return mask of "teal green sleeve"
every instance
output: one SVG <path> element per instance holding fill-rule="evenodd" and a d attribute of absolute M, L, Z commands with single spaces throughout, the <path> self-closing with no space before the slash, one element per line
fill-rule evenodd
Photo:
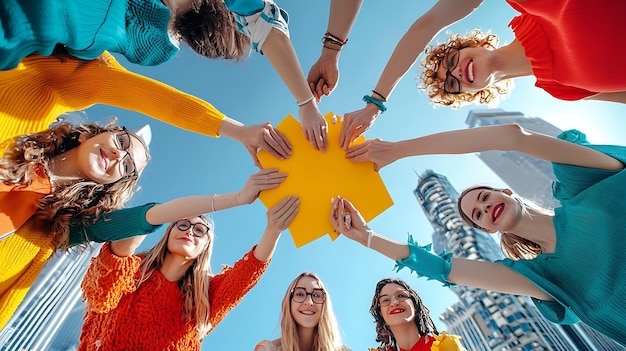
<path fill-rule="evenodd" d="M 409 235 L 408 240 L 408 246 L 410 250 L 410 254 L 407 258 L 398 260 L 396 262 L 396 272 L 403 268 L 409 268 L 412 272 L 416 272 L 420 276 L 424 276 L 431 280 L 437 280 L 443 283 L 446 287 L 456 285 L 447 281 L 447 278 L 451 270 L 451 253 L 447 253 L 444 251 L 441 255 L 437 255 L 431 252 L 432 244 L 421 246 L 413 239 L 412 235 Z"/>
<path fill-rule="evenodd" d="M 69 242 L 71 246 L 82 244 L 90 241 L 99 242 L 116 241 L 126 239 L 134 236 L 152 233 L 163 225 L 153 225 L 147 222 L 146 218 L 146 214 L 149 209 L 153 207 L 157 203 L 151 203 L 141 206 L 122 209 L 103 214 L 97 221 L 86 226 L 81 223 L 73 224 L 70 229 L 70 237 Z"/>

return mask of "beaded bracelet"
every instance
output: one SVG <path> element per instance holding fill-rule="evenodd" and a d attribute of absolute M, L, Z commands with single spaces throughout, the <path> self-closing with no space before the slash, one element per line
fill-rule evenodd
<path fill-rule="evenodd" d="M 382 112 L 380 113 L 384 113 L 387 109 L 383 102 L 379 99 L 375 98 L 371 96 L 365 95 L 362 100 L 367 103 L 372 103 L 377 106 L 377 108 Z"/>

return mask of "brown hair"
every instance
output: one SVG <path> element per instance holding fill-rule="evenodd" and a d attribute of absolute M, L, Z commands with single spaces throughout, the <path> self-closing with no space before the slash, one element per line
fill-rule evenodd
<path fill-rule="evenodd" d="M 386 278 L 379 281 L 376 286 L 375 291 L 370 308 L 370 312 L 373 317 L 376 324 L 376 341 L 381 343 L 377 350 L 384 351 L 397 348 L 397 342 L 390 328 L 386 323 L 380 311 L 380 307 L 379 303 L 380 293 L 383 287 L 389 284 L 396 284 L 401 286 L 409 293 L 409 297 L 413 303 L 416 311 L 416 314 L 413 320 L 417 328 L 420 335 L 432 334 L 439 335 L 439 333 L 429 314 L 429 310 L 423 303 L 419 295 L 403 280 L 395 278 Z"/>
<path fill-rule="evenodd" d="M 477 29 L 474 30 L 464 35 L 458 34 L 450 34 L 448 42 L 435 46 L 431 46 L 425 50 L 425 57 L 420 64 L 424 70 L 420 77 L 421 82 L 418 86 L 424 90 L 433 104 L 447 106 L 457 109 L 467 104 L 472 103 L 496 105 L 500 99 L 507 95 L 512 87 L 512 81 L 509 79 L 498 81 L 478 92 L 462 92 L 459 94 L 449 94 L 444 91 L 444 81 L 437 78 L 437 69 L 446 55 L 449 48 L 461 49 L 469 47 L 481 47 L 491 50 L 495 49 L 498 43 L 497 35 L 484 33 Z"/>
<path fill-rule="evenodd" d="M 503 254 L 507 257 L 513 260 L 528 259 L 532 259 L 538 256 L 541 252 L 541 247 L 536 243 L 509 232 L 501 232 L 500 245 Z M 461 201 L 470 191 L 483 189 L 492 191 L 503 192 L 503 189 L 499 189 L 485 185 L 477 185 L 465 189 L 459 196 L 457 202 L 458 213 L 465 222 L 477 229 L 485 231 L 487 230 L 477 224 L 466 214 L 461 210 Z M 510 196 L 520 204 L 523 211 L 527 211 L 527 206 L 545 214 L 551 214 L 552 212 L 514 194 Z"/>
<path fill-rule="evenodd" d="M 174 26 L 177 38 L 187 43 L 194 51 L 203 56 L 214 58 L 234 59 L 239 60 L 248 55 L 250 51 L 250 39 L 244 34 L 238 31 L 233 14 L 227 8 L 222 0 L 194 0 L 191 6 L 190 10 L 176 17 L 174 21 Z"/>
<path fill-rule="evenodd" d="M 86 225 L 94 221 L 103 213 L 121 208 L 125 202 L 131 198 L 137 187 L 137 176 L 122 178 L 114 183 L 102 184 L 89 180 L 80 180 L 72 184 L 54 185 L 51 193 L 39 200 L 38 209 L 35 215 L 37 220 L 48 227 L 51 235 L 57 236 L 56 242 L 58 246 L 67 248 L 69 244 L 69 230 L 70 224 L 78 221 Z M 96 123 L 88 123 L 73 125 L 66 123 L 62 123 L 41 132 L 18 136 L 2 145 L 5 152 L 4 156 L 0 159 L 0 181 L 11 184 L 27 186 L 32 182 L 32 176 L 41 165 L 47 170 L 49 159 L 65 152 L 79 145 L 78 140 L 81 134 L 94 135 L 107 132 L 120 132 L 124 128 L 110 124 L 102 127 Z M 142 143 L 145 148 L 148 162 L 150 158 L 146 145 Z"/>

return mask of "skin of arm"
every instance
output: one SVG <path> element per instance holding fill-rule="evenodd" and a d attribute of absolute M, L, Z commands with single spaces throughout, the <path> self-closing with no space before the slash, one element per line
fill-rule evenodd
<path fill-rule="evenodd" d="M 322 48 L 321 57 L 314 63 L 309 72 L 307 78 L 311 90 L 319 103 L 322 95 L 330 95 L 338 84 L 339 76 L 338 62 L 342 46 L 327 42 Z M 346 40 L 355 21 L 359 12 L 363 0 L 331 0 L 327 31 L 341 40 Z"/>
<path fill-rule="evenodd" d="M 371 140 L 351 148 L 345 156 L 356 162 L 373 161 L 377 170 L 401 158 L 412 156 L 438 154 L 462 154 L 494 150 L 518 151 L 534 157 L 552 162 L 608 170 L 619 170 L 624 168 L 624 164 L 612 157 L 587 147 L 523 129 L 517 124 L 480 127 L 439 133 L 408 140 L 396 142 L 386 142 L 379 139 Z"/>
<path fill-rule="evenodd" d="M 162 204 L 158 204 L 150 208 L 146 213 L 146 218 L 147 222 L 153 225 L 168 223 L 181 219 L 200 215 L 201 214 L 252 203 L 258 196 L 260 191 L 277 188 L 288 175 L 284 173 L 278 173 L 278 169 L 265 169 L 258 172 L 250 177 L 244 186 L 241 191 L 223 194 L 181 197 Z M 111 249 L 113 253 L 120 257 L 124 257 L 132 255 L 145 237 L 145 235 L 141 235 L 117 241 L 111 243 Z"/>
<path fill-rule="evenodd" d="M 285 230 L 291 223 L 299 211 L 300 202 L 297 196 L 288 196 L 283 199 L 276 205 L 267 211 L 267 217 L 268 223 L 264 232 L 259 242 L 254 251 L 255 258 L 262 262 L 266 262 L 270 260 L 275 250 L 281 232 Z"/>
<path fill-rule="evenodd" d="M 292 152 L 292 146 L 287 139 L 281 132 L 274 128 L 270 122 L 258 125 L 246 126 L 239 122 L 228 117 L 225 117 L 219 129 L 219 133 L 238 141 L 244 145 L 258 168 L 263 168 L 257 156 L 258 148 L 266 150 L 273 156 L 281 160 L 283 160 L 291 156 Z"/>
<path fill-rule="evenodd" d="M 605 101 L 621 103 L 626 103 L 626 92 L 614 92 L 610 93 L 599 93 L 595 95 L 585 98 L 588 100 L 594 100 Z"/>
<path fill-rule="evenodd" d="M 378 81 L 374 90 L 381 94 L 388 99 L 399 81 L 411 68 L 428 43 L 442 30 L 465 17 L 475 10 L 482 2 L 482 0 L 475 0 L 458 2 L 454 0 L 439 0 L 431 9 L 415 21 L 396 46 Z M 365 132 L 371 125 L 379 113 L 375 105 L 360 110 L 345 114 L 340 139 L 340 146 L 347 150 L 349 143 Z"/>
<path fill-rule="evenodd" d="M 263 52 L 269 61 L 295 98 L 297 102 L 304 102 L 312 96 L 306 79 L 302 71 L 295 51 L 291 42 L 286 34 L 275 28 L 272 28 L 263 45 Z M 299 112 L 300 120 L 305 137 L 315 149 L 325 151 L 328 145 L 327 134 L 327 122 L 322 116 L 317 107 L 315 101 L 311 101 L 299 107 Z"/>
<path fill-rule="evenodd" d="M 470 260 L 455 257 L 452 261 L 452 267 L 447 280 L 452 283 L 510 294 L 529 296 L 542 300 L 551 301 L 554 300 L 526 278 L 503 265 L 495 263 Z M 334 198 L 330 219 L 336 231 L 361 244 L 367 246 L 369 236 L 370 248 L 390 258 L 395 261 L 407 258 L 411 254 L 408 245 L 385 237 L 371 230 L 357 209 L 347 199 Z"/>

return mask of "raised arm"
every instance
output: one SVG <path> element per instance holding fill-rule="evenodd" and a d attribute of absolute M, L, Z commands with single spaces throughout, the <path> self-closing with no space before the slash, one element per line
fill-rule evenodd
<path fill-rule="evenodd" d="M 410 246 L 385 237 L 371 230 L 357 209 L 348 200 L 340 198 L 334 198 L 330 219 L 335 231 L 398 262 L 400 266 L 407 266 L 421 275 L 447 283 L 459 284 L 489 290 L 518 295 L 530 296 L 542 300 L 550 301 L 553 299 L 527 279 L 503 265 L 495 263 L 475 261 L 461 258 L 450 259 L 435 255 L 426 248 L 415 245 Z"/>
<path fill-rule="evenodd" d="M 495 150 L 518 151 L 545 160 L 557 163 L 568 164 L 592 168 L 615 170 L 623 169 L 624 165 L 616 159 L 587 147 L 523 129 L 518 124 L 480 127 L 439 133 L 408 140 L 396 142 L 386 142 L 379 139 L 371 140 L 353 147 L 345 155 L 354 162 L 373 161 L 377 170 L 401 158 L 420 155 L 443 154 L 462 154 Z"/>
<path fill-rule="evenodd" d="M 300 120 L 305 137 L 311 144 L 315 148 L 322 151 L 326 150 L 328 144 L 327 135 L 327 122 L 322 116 L 318 108 L 313 95 L 309 88 L 307 81 L 301 69 L 296 53 L 288 36 L 279 30 L 273 28 L 269 34 L 263 46 L 263 52 L 294 97 L 298 106 Z"/>
<path fill-rule="evenodd" d="M 278 173 L 278 169 L 264 169 L 251 176 L 240 191 L 224 194 L 181 197 L 162 204 L 157 204 L 149 208 L 145 213 L 145 220 L 150 225 L 155 226 L 185 218 L 251 203 L 256 199 L 261 191 L 278 187 L 286 177 L 286 173 Z M 144 233 L 128 233 L 133 236 L 111 242 L 111 251 L 118 256 L 122 257 L 132 255 L 145 237 Z M 101 232 L 109 231 L 113 227 L 119 230 L 120 223 L 111 223 L 115 221 L 105 221 L 90 231 Z M 96 232 L 95 236 L 102 236 Z M 141 218 L 136 220 L 141 222 Z"/>
<path fill-rule="evenodd" d="M 621 103 L 626 103 L 626 92 L 615 92 L 611 93 L 599 93 L 595 95 L 585 98 L 588 100 L 594 100 L 605 101 Z"/>
<path fill-rule="evenodd" d="M 339 76 L 338 62 L 341 50 L 346 43 L 351 29 L 361 7 L 362 0 L 331 0 L 329 17 L 327 31 L 323 38 L 322 52 L 316 63 L 314 63 L 309 72 L 307 78 L 310 89 L 315 96 L 318 102 L 323 95 L 330 95 L 338 84 Z"/>
<path fill-rule="evenodd" d="M 286 229 L 287 229 L 299 211 L 300 202 L 297 196 L 288 196 L 283 199 L 277 204 L 267 211 L 267 226 L 259 242 L 254 251 L 254 255 L 259 261 L 266 262 L 270 260 L 275 250 L 280 233 Z"/>
<path fill-rule="evenodd" d="M 475 10 L 482 2 L 482 0 L 457 1 L 453 0 L 439 0 L 431 9 L 415 21 L 397 44 L 376 85 L 372 97 L 384 103 L 389 99 L 395 87 L 403 76 L 408 72 L 424 49 L 432 39 L 436 35 L 442 30 L 465 17 Z M 344 122 L 340 136 L 340 145 L 347 150 L 349 143 L 365 132 L 373 124 L 374 120 L 380 113 L 380 108 L 373 103 L 368 103 L 364 109 L 344 114 Z"/>

